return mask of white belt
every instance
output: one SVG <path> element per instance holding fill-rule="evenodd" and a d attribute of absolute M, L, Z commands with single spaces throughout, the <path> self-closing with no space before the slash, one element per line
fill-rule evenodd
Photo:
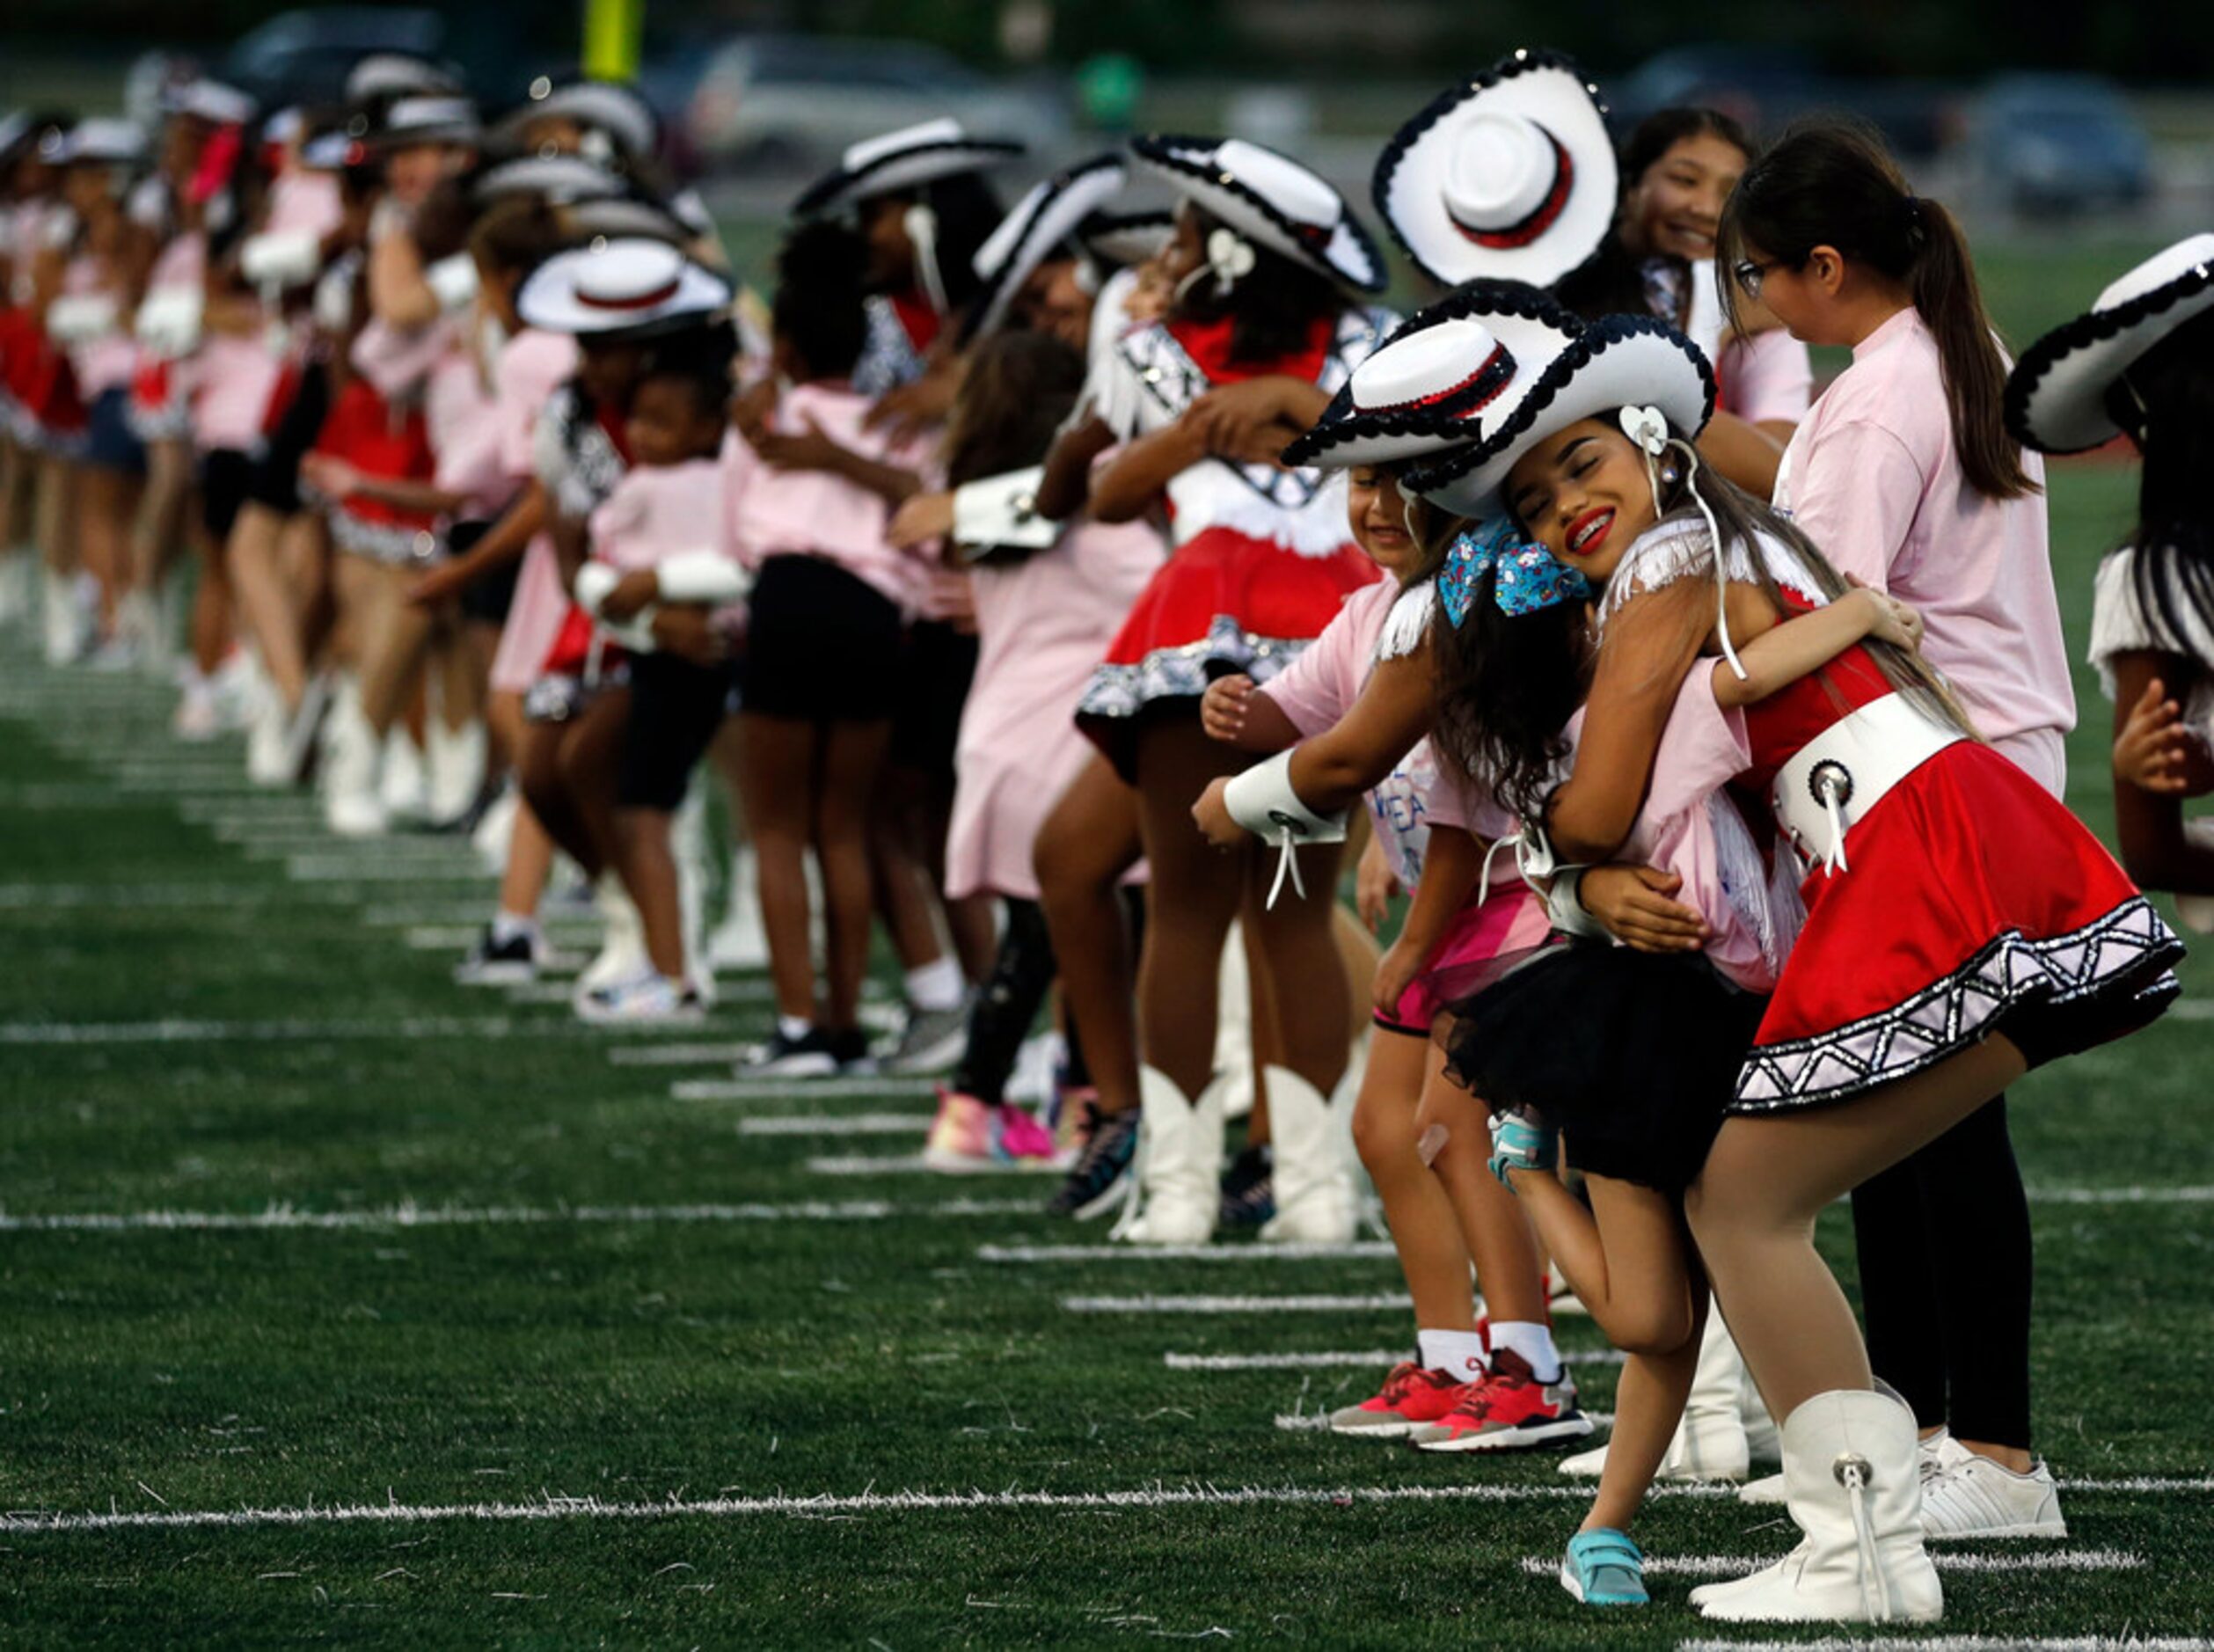
<path fill-rule="evenodd" d="M 1779 824 L 1807 864 L 1821 861 L 1827 875 L 1848 869 L 1845 851 L 1845 834 L 1895 786 L 1939 751 L 1965 737 L 1959 732 L 1937 722 L 1896 691 L 1855 710 L 1808 743 L 1779 771 L 1772 786 L 1770 802 Z"/>

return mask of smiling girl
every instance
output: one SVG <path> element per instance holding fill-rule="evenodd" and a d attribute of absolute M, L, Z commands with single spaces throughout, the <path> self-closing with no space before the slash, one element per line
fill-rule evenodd
<path fill-rule="evenodd" d="M 1694 1594 L 1706 1616 L 1733 1619 L 1933 1619 L 1942 1596 L 1922 1544 L 1918 1456 L 1911 1415 L 1873 1388 L 1854 1315 L 1811 1241 L 1823 1207 L 1943 1134 L 2030 1067 L 2135 1030 L 2173 1000 L 2179 943 L 2091 835 L 2023 771 L 1977 738 L 1932 671 L 1913 657 L 1870 646 L 1748 706 L 1746 786 L 1768 792 L 1779 827 L 1809 867 L 1801 892 L 1808 913 L 1685 1209 L 1718 1297 L 1771 1411 L 1782 1420 L 1787 1503 L 1808 1540 L 1786 1565 Z M 1707 412 L 1700 360 L 1688 341 L 1654 323 L 1619 318 L 1583 329 L 1564 315 L 1551 360 L 1533 360 L 1498 405 L 1496 435 L 1409 479 L 1445 508 L 1476 514 L 1504 503 L 1525 533 L 1598 588 L 1599 636 L 1582 738 L 1567 778 L 1545 790 L 1540 750 L 1521 741 L 1504 766 L 1561 862 L 1610 859 L 1634 827 L 1678 686 L 1710 654 L 1744 682 L 1738 646 L 1849 588 L 1798 529 L 1711 476 L 1696 479 L 1691 439 Z M 1848 1476 L 1830 1472 L 1841 1452 L 1854 1459 Z"/>

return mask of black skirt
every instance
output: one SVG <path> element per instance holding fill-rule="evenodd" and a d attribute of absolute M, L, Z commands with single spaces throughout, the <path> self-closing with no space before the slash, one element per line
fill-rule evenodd
<path fill-rule="evenodd" d="M 1450 1007 L 1442 1034 L 1450 1076 L 1495 1111 L 1528 1108 L 1560 1129 L 1567 1161 L 1579 1170 L 1677 1193 L 1697 1178 L 1734 1094 L 1737 1077 L 1767 1000 L 1733 986 L 1701 955 L 1647 954 L 1600 942 L 1555 939 L 1484 989 Z"/>

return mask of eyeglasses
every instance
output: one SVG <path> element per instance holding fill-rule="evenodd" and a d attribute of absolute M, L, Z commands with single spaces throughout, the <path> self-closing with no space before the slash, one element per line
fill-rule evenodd
<path fill-rule="evenodd" d="M 1774 269 L 1791 267 L 1790 260 L 1772 259 L 1764 262 L 1748 259 L 1736 262 L 1732 267 L 1732 275 L 1741 291 L 1750 300 L 1758 302 L 1766 274 Z"/>

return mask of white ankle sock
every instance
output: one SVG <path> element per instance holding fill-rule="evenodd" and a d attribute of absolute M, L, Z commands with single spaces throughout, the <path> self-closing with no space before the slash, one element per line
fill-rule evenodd
<path fill-rule="evenodd" d="M 1487 1369 L 1483 1341 L 1479 1333 L 1423 1329 L 1418 1330 L 1419 1358 L 1425 1368 L 1445 1372 L 1459 1382 L 1473 1382 L 1482 1378 Z"/>
<path fill-rule="evenodd" d="M 796 1041 L 805 1038 L 813 1029 L 813 1023 L 806 1018 L 778 1015 L 777 1021 L 777 1031 L 789 1041 Z"/>
<path fill-rule="evenodd" d="M 534 916 L 514 914 L 503 909 L 496 912 L 492 923 L 492 938 L 495 945 L 504 945 L 520 937 L 535 940 L 538 932 L 538 923 Z"/>
<path fill-rule="evenodd" d="M 904 978 L 905 996 L 917 1008 L 929 1012 L 942 1012 L 958 1007 L 963 999 L 965 983 L 958 964 L 951 958 L 942 956 L 929 964 L 907 971 Z"/>
<path fill-rule="evenodd" d="M 1547 1384 L 1559 1380 L 1563 1367 L 1549 1328 L 1539 1322 L 1492 1322 L 1488 1330 L 1494 1353 L 1511 1349 L 1527 1362 L 1538 1381 Z"/>

